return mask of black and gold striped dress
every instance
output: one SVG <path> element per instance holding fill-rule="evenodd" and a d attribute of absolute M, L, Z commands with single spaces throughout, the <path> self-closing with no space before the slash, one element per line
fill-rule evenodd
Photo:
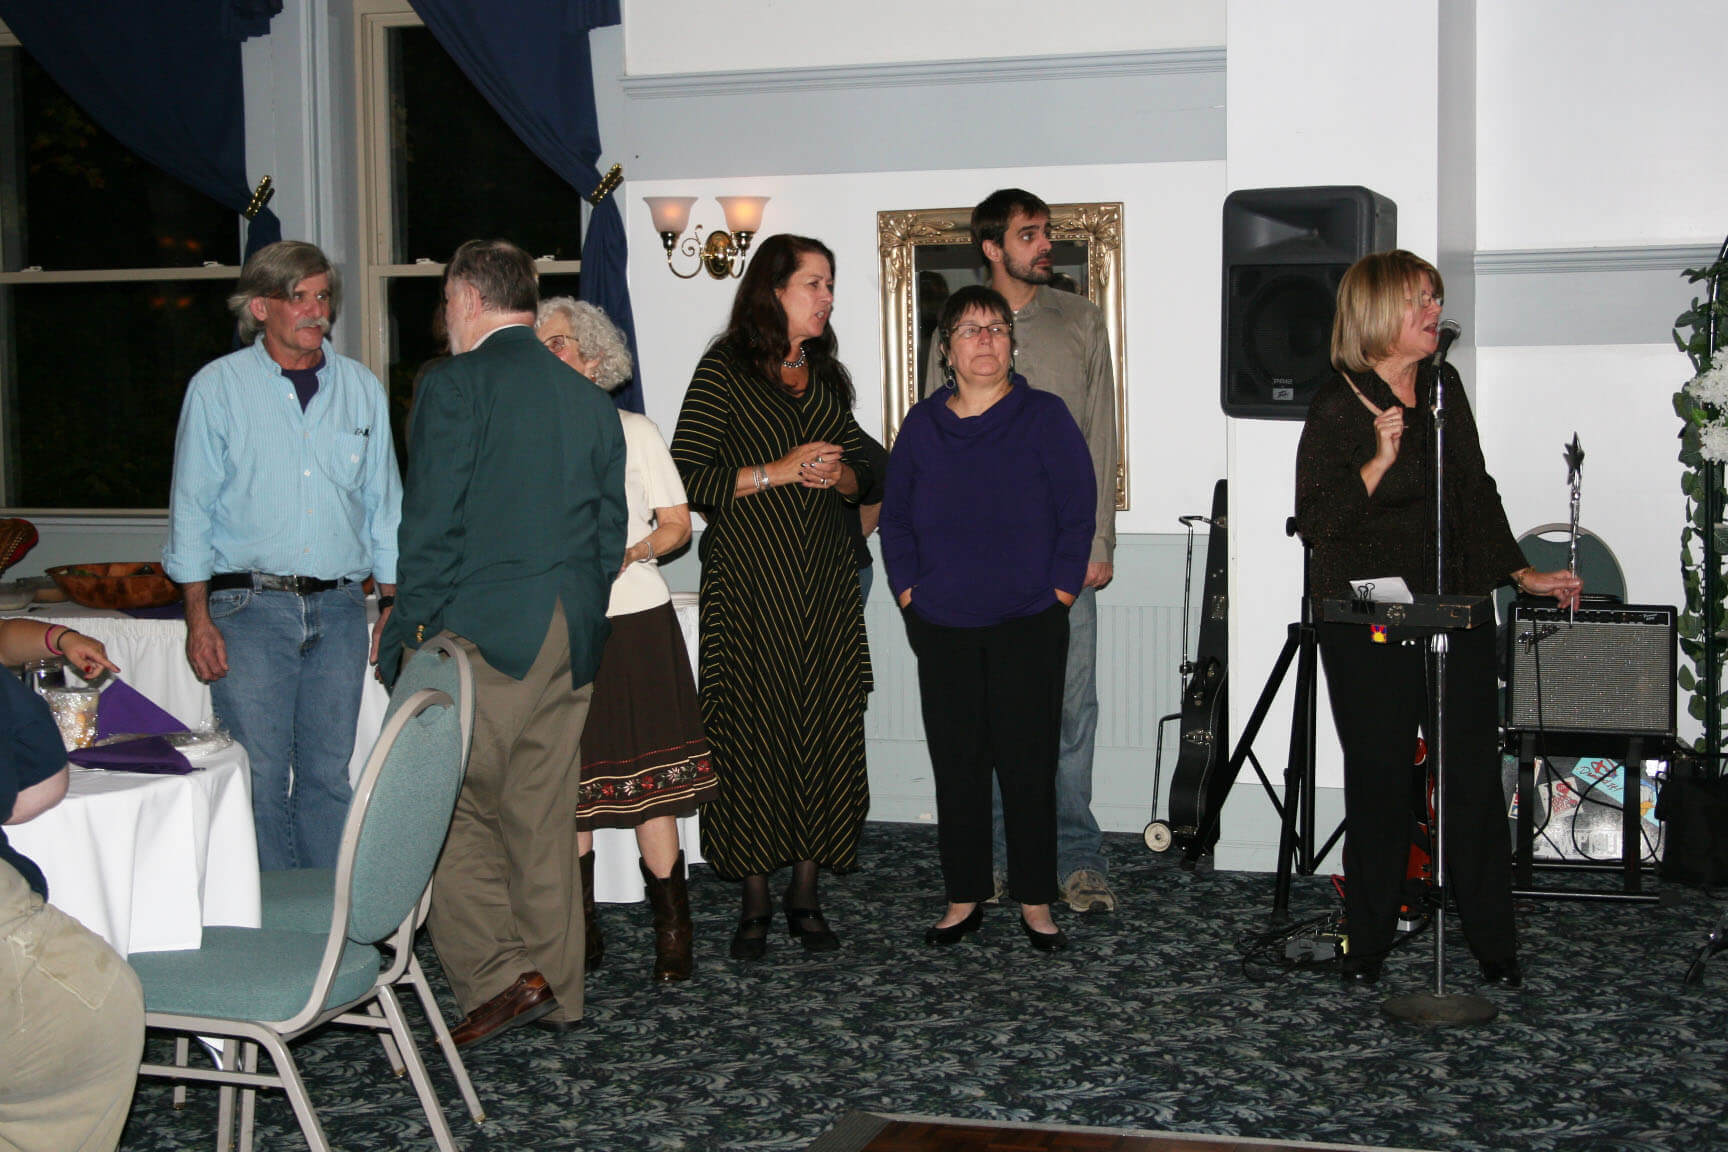
<path fill-rule="evenodd" d="M 812 356 L 811 385 L 800 399 L 757 377 L 739 359 L 717 349 L 699 363 L 685 398 L 670 448 L 691 502 L 709 521 L 701 537 L 700 682 L 702 720 L 719 769 L 720 795 L 702 812 L 702 852 L 721 875 L 733 878 L 764 873 L 802 859 L 839 871 L 852 870 L 869 801 L 862 716 L 872 677 L 857 574 L 838 492 L 787 485 L 742 497 L 733 496 L 738 470 L 777 460 L 798 445 L 820 440 L 841 444 L 865 488 L 869 480 L 857 424 L 835 390 L 822 384 L 824 366 Z"/>

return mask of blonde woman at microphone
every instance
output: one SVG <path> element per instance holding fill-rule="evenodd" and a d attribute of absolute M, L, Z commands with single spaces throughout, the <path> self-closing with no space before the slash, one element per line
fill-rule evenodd
<path fill-rule="evenodd" d="M 1444 284 L 1435 266 L 1404 250 L 1369 255 L 1348 269 L 1340 285 L 1330 347 L 1334 376 L 1318 390 L 1307 415 L 1296 464 L 1296 520 L 1310 549 L 1310 586 L 1316 599 L 1348 597 L 1353 580 L 1401 577 L 1413 592 L 1486 597 L 1502 583 L 1574 607 L 1582 587 L 1571 572 L 1535 572 L 1522 556 L 1482 456 L 1477 430 L 1456 369 L 1443 361 L 1441 322 Z M 1413 766 L 1429 702 L 1424 646 L 1399 644 L 1363 625 L 1321 623 L 1317 635 L 1344 759 L 1346 912 L 1349 948 L 1340 973 L 1345 984 L 1374 984 L 1394 939 L 1421 785 Z M 1446 667 L 1446 879 L 1484 983 L 1514 988 L 1522 984 L 1512 905 L 1509 841 L 1497 750 L 1497 684 L 1494 628 L 1453 632 Z M 1433 400 L 1437 378 L 1444 395 L 1444 587 L 1436 589 Z"/>

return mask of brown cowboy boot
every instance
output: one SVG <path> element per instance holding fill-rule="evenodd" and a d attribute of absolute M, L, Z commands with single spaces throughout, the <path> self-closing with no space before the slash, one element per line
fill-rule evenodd
<path fill-rule="evenodd" d="M 683 853 L 679 852 L 670 876 L 662 880 L 654 876 L 644 860 L 639 863 L 654 918 L 656 957 L 651 979 L 656 983 L 668 983 L 689 980 L 692 970 L 692 930 Z"/>
<path fill-rule="evenodd" d="M 604 959 L 605 947 L 597 916 L 594 888 L 595 853 L 591 850 L 587 853 L 579 856 L 582 890 L 585 944 L 584 970 L 592 971 L 601 967 Z"/>

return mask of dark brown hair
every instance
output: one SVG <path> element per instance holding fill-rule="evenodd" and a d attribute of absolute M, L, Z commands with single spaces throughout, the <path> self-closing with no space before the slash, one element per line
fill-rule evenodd
<path fill-rule="evenodd" d="M 983 244 L 986 240 L 1002 246 L 1010 220 L 1016 212 L 1029 218 L 1047 217 L 1051 214 L 1048 204 L 1034 194 L 1019 188 L 998 189 L 974 207 L 970 220 L 970 231 L 979 259 L 987 270 L 992 266 L 984 254 Z"/>
<path fill-rule="evenodd" d="M 777 295 L 787 285 L 803 258 L 811 253 L 824 257 L 834 272 L 835 263 L 832 251 L 821 240 L 788 234 L 774 234 L 753 251 L 737 289 L 727 327 L 711 347 L 725 350 L 752 366 L 763 379 L 780 386 L 780 366 L 790 353 L 786 315 Z M 837 340 L 829 323 L 820 336 L 804 341 L 802 347 L 810 359 L 810 379 L 836 391 L 849 411 L 855 399 L 850 375 L 837 359 Z"/>

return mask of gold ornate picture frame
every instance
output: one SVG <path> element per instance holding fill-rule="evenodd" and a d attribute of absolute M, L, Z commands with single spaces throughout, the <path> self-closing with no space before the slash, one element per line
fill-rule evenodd
<path fill-rule="evenodd" d="M 938 311 L 947 294 L 963 284 L 986 282 L 970 234 L 970 207 L 877 212 L 878 244 L 881 265 L 883 374 L 885 384 L 884 443 L 891 445 L 904 416 L 922 395 L 922 376 Z M 1117 508 L 1128 509 L 1128 467 L 1122 240 L 1122 205 L 1118 202 L 1051 204 L 1050 234 L 1056 245 L 1052 255 L 1056 271 L 1072 279 L 1074 288 L 1102 309 L 1113 355 L 1118 442 Z"/>

